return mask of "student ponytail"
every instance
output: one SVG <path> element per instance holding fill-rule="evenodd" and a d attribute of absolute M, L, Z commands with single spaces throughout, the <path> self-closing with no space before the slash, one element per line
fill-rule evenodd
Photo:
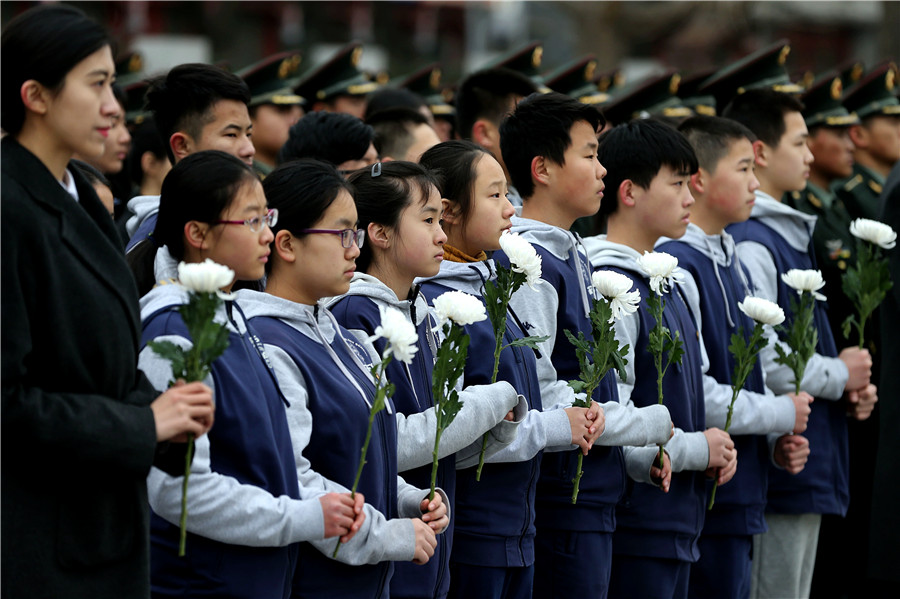
<path fill-rule="evenodd" d="M 162 185 L 156 226 L 150 238 L 137 244 L 126 257 L 138 284 L 139 295 L 144 296 L 156 283 L 154 272 L 154 261 L 158 247 L 166 247 L 174 260 L 181 261 L 184 257 L 184 225 L 190 221 L 213 223 L 229 208 L 241 186 L 259 180 L 251 168 L 234 156 L 221 151 L 210 150 L 193 153 L 177 163 L 167 175 Z"/>

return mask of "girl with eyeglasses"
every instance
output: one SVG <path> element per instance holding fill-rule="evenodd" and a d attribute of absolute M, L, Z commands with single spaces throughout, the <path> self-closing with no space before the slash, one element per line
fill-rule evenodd
<path fill-rule="evenodd" d="M 373 357 L 350 333 L 340 326 L 325 306 L 322 299 L 346 292 L 355 270 L 355 261 L 364 242 L 364 231 L 357 229 L 357 213 L 348 183 L 334 166 L 314 160 L 297 160 L 280 166 L 267 176 L 263 185 L 270 207 L 279 211 L 268 269 L 266 293 L 242 291 L 237 294 L 268 354 L 288 403 L 286 407 L 296 461 L 296 474 L 304 488 L 321 491 L 344 491 L 352 487 L 367 429 L 371 405 L 375 398 L 375 383 L 369 372 Z M 302 544 L 294 581 L 295 597 L 386 597 L 394 561 L 427 562 L 434 552 L 435 536 L 447 526 L 447 507 L 441 492 L 430 502 L 426 491 L 403 482 L 398 476 L 396 409 L 389 399 L 384 410 L 377 414 L 358 490 L 365 498 L 365 522 L 354 538 L 344 545 L 333 560 L 334 541 Z"/>
<path fill-rule="evenodd" d="M 74 154 L 97 158 L 103 153 L 118 107 L 111 88 L 116 73 L 109 38 L 103 28 L 72 6 L 53 4 L 29 9 L 8 22 L 2 33 L 2 123 L 2 235 L 2 467 L 2 595 L 13 597 L 148 597 L 149 512 L 145 477 L 152 464 L 184 463 L 187 432 L 201 439 L 213 422 L 212 391 L 201 383 L 177 386 L 160 394 L 137 369 L 140 324 L 137 295 L 113 220 L 85 177 L 70 162 Z"/>
<path fill-rule="evenodd" d="M 330 308 L 339 322 L 365 343 L 380 323 L 380 307 L 391 307 L 400 311 L 413 323 L 418 333 L 418 349 L 410 365 L 395 361 L 388 366 L 388 378 L 397 387 L 393 398 L 397 409 L 406 417 L 400 419 L 399 450 L 400 471 L 406 480 L 416 485 L 429 486 L 435 430 L 434 403 L 432 392 L 432 371 L 438 342 L 435 319 L 429 314 L 427 302 L 413 281 L 418 277 L 434 276 L 440 268 L 446 236 L 441 227 L 441 199 L 435 179 L 420 164 L 392 161 L 373 165 L 352 175 L 349 180 L 354 187 L 359 229 L 367 232 L 367 241 L 356 260 L 357 272 L 351 281 L 348 293 L 331 304 Z M 442 434 L 437 482 L 448 495 L 452 507 L 456 492 L 456 468 L 468 463 L 477 463 L 483 433 L 492 430 L 490 451 L 495 452 L 514 437 L 516 425 L 508 412 L 519 404 L 512 385 L 502 382 L 494 385 L 469 388 L 461 391 L 463 407 L 453 422 Z M 450 582 L 449 561 L 453 525 L 439 539 L 434 558 L 423 568 L 398 563 L 391 584 L 391 597 L 446 597 Z M 384 349 L 384 340 L 377 340 L 373 349 L 379 355 Z M 518 411 L 525 413 L 524 399 Z"/>
<path fill-rule="evenodd" d="M 603 429 L 585 408 L 573 408 L 568 394 L 562 402 L 541 395 L 538 374 L 540 354 L 527 347 L 505 347 L 501 352 L 497 379 L 507 381 L 527 398 L 530 407 L 512 444 L 487 459 L 478 482 L 475 467 L 457 472 L 456 536 L 450 562 L 451 580 L 450 597 L 467 599 L 476 596 L 503 598 L 531 598 L 534 567 L 535 505 L 539 470 L 543 451 L 570 451 L 577 443 L 584 452 Z M 460 290 L 482 298 L 484 282 L 495 275 L 494 263 L 486 254 L 500 249 L 500 236 L 510 228 L 514 209 L 507 197 L 507 180 L 499 163 L 490 153 L 470 141 L 447 141 L 424 152 L 420 164 L 434 172 L 440 182 L 447 240 L 439 273 L 422 283 L 422 291 L 430 301 L 448 290 Z M 466 326 L 471 340 L 463 384 L 482 384 L 490 380 L 493 368 L 494 335 L 491 323 L 487 320 Z M 527 335 L 540 335 L 508 311 L 504 345 Z M 527 294 L 531 290 L 525 286 L 516 293 Z"/>
<path fill-rule="evenodd" d="M 289 401 L 279 386 L 268 358 L 237 301 L 226 298 L 215 319 L 227 326 L 230 342 L 224 354 L 214 361 L 207 382 L 215 391 L 216 427 L 197 441 L 188 488 L 186 557 L 177 557 L 183 478 L 153 468 L 148 479 L 152 517 L 151 574 L 154 596 L 288 597 L 301 541 L 351 535 L 362 519 L 361 502 L 354 502 L 347 493 L 301 493 L 285 408 Z M 260 280 L 268 261 L 278 210 L 268 208 L 261 184 L 251 168 L 237 158 L 221 151 L 201 151 L 175 164 L 163 183 L 154 238 L 160 247 L 152 257 L 157 281 L 176 283 L 178 262 L 198 263 L 208 259 L 234 270 L 235 280 Z M 192 341 L 177 308 L 188 300 L 187 291 L 177 284 L 159 284 L 141 299 L 144 342 L 165 339 L 188 349 Z M 169 362 L 145 345 L 138 364 L 159 389 L 167 387 L 173 373 Z M 234 281 L 221 290 L 229 293 Z"/>

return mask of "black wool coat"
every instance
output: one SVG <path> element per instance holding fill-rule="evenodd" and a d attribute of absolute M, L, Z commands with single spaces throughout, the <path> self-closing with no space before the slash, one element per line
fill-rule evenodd
<path fill-rule="evenodd" d="M 86 179 L 74 173 L 80 201 L 76 202 L 37 158 L 9 136 L 2 141 L 2 185 L 0 191 L 2 238 L 2 417 L 2 597 L 149 597 L 149 512 L 145 479 L 157 454 L 155 423 L 149 404 L 158 395 L 137 367 L 140 321 L 137 292 L 115 226 Z"/>

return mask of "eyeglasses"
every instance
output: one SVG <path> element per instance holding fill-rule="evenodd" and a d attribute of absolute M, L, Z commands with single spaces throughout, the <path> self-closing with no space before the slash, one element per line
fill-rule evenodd
<path fill-rule="evenodd" d="M 257 232 L 261 231 L 264 224 L 271 228 L 277 223 L 279 213 L 277 209 L 270 209 L 265 216 L 259 216 L 244 220 L 219 220 L 212 224 L 235 224 L 248 226 L 251 232 Z"/>
<path fill-rule="evenodd" d="M 311 234 L 318 233 L 339 235 L 341 240 L 341 244 L 343 248 L 350 248 L 354 241 L 359 249 L 363 246 L 365 238 L 365 230 L 361 229 L 357 230 L 353 229 L 334 230 L 330 229 L 302 229 L 295 232 L 298 234 Z"/>

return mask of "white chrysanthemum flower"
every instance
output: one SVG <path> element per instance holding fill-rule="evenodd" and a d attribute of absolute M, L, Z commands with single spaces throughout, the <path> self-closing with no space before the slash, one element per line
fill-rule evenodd
<path fill-rule="evenodd" d="M 643 255 L 637 259 L 637 264 L 641 269 L 650 279 L 650 286 L 653 291 L 659 295 L 667 292 L 672 288 L 675 283 L 682 283 L 684 277 L 683 273 L 677 270 L 678 261 L 676 257 L 664 252 L 649 252 L 645 251 Z"/>
<path fill-rule="evenodd" d="M 612 315 L 609 321 L 610 323 L 636 311 L 641 298 L 638 290 L 630 291 L 633 286 L 632 280 L 625 275 L 614 271 L 600 270 L 592 274 L 592 284 L 599 294 L 608 300 L 612 309 Z"/>
<path fill-rule="evenodd" d="M 391 355 L 397 360 L 407 364 L 411 363 L 415 354 L 418 350 L 417 342 L 418 336 L 414 326 L 404 314 L 395 308 L 379 306 L 380 318 L 380 324 L 369 339 L 370 342 L 383 337 L 387 342 L 384 357 Z"/>
<path fill-rule="evenodd" d="M 542 283 L 541 275 L 542 260 L 531 244 L 517 234 L 506 231 L 501 236 L 499 241 L 501 248 L 510 260 L 510 265 L 513 271 L 526 274 L 526 284 L 534 290 L 535 285 Z"/>
<path fill-rule="evenodd" d="M 235 275 L 233 270 L 223 265 L 216 263 L 210 259 L 206 259 L 203 263 L 188 263 L 182 262 L 177 266 L 179 283 L 191 291 L 206 293 L 212 293 L 217 292 L 223 287 L 230 285 L 234 280 Z"/>
<path fill-rule="evenodd" d="M 895 247 L 896 243 L 897 234 L 889 225 L 875 220 L 859 218 L 850 223 L 850 233 L 858 238 L 886 249 L 891 249 Z"/>
<path fill-rule="evenodd" d="M 442 326 L 449 320 L 462 326 L 485 320 L 487 317 L 484 304 L 476 297 L 461 291 L 450 291 L 439 296 L 432 302 L 438 321 L 438 326 Z"/>
<path fill-rule="evenodd" d="M 781 277 L 783 282 L 801 294 L 805 291 L 812 293 L 813 297 L 818 300 L 822 301 L 826 301 L 826 296 L 818 292 L 825 284 L 821 271 L 808 269 L 807 270 L 795 269 L 791 269 L 786 273 L 782 273 Z"/>
<path fill-rule="evenodd" d="M 785 315 L 783 309 L 775 303 L 765 299 L 748 295 L 745 297 L 743 302 L 738 302 L 738 306 L 741 311 L 753 320 L 762 324 L 774 326 L 782 323 L 785 319 Z"/>

